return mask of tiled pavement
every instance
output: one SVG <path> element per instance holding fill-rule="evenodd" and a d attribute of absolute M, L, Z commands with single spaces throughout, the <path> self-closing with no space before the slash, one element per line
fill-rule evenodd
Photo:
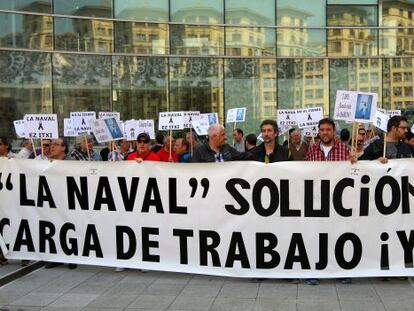
<path fill-rule="evenodd" d="M 64 266 L 52 269 L 40 269 L 0 288 L 0 310 L 51 310 L 62 311 L 83 310 L 87 311 L 100 310 L 108 311 L 117 310 L 219 310 L 229 311 L 234 310 L 240 311 L 249 310 L 261 311 L 268 310 L 319 310 L 367 311 L 372 310 L 414 310 L 414 289 L 410 281 L 393 279 L 387 283 L 375 278 L 354 279 L 353 284 L 345 285 L 333 280 L 322 280 L 320 286 L 309 286 L 302 283 L 294 284 L 284 280 L 267 280 L 241 279 L 162 272 L 150 272 L 144 273 L 137 270 L 127 270 L 123 272 L 116 272 L 110 268 L 90 266 L 80 266 L 73 271 Z"/>

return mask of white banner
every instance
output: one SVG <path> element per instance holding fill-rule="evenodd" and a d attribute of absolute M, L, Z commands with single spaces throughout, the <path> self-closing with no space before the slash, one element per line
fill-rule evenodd
<path fill-rule="evenodd" d="M 116 118 L 119 122 L 120 120 L 120 112 L 100 112 L 98 113 L 98 117 L 99 119 L 112 118 Z"/>
<path fill-rule="evenodd" d="M 72 121 L 72 125 L 74 129 L 78 136 L 79 135 L 83 133 L 91 133 L 92 129 L 90 125 L 90 120 L 95 120 L 96 118 L 96 114 L 93 110 L 88 112 L 70 112 L 70 117 Z"/>
<path fill-rule="evenodd" d="M 11 160 L 1 158 L 0 165 L 2 182 L 9 178 L 13 187 L 0 190 L 0 233 L 8 249 L 2 248 L 8 259 L 40 260 L 229 276 L 279 278 L 399 276 L 413 276 L 414 225 L 413 220 L 414 196 L 414 167 L 412 159 L 392 160 L 385 165 L 375 161 L 360 161 L 355 166 L 347 162 L 287 162 L 268 164 L 253 162 L 236 162 L 201 164 L 176 164 L 152 162 L 137 163 L 133 161 L 105 163 L 100 162 Z"/>

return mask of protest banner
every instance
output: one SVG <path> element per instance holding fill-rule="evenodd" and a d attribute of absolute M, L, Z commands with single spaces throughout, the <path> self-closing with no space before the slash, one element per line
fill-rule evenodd
<path fill-rule="evenodd" d="M 294 109 L 278 109 L 277 112 L 277 122 L 279 126 L 286 126 L 290 127 L 296 125 L 297 125 L 296 114 L 296 110 Z"/>
<path fill-rule="evenodd" d="M 98 143 L 111 142 L 111 141 L 120 140 L 124 138 L 124 133 L 122 129 L 118 119 L 113 117 L 111 118 L 97 119 L 93 119 L 89 120 L 92 131 Z"/>
<path fill-rule="evenodd" d="M 13 121 L 14 127 L 17 137 L 21 138 L 25 138 L 25 130 L 24 121 L 23 119 L 21 120 L 17 120 Z"/>
<path fill-rule="evenodd" d="M 318 126 L 319 121 L 324 118 L 323 113 L 323 108 L 321 107 L 312 107 L 314 108 L 296 109 L 296 120 L 299 128 L 308 128 Z"/>
<path fill-rule="evenodd" d="M 57 114 L 28 114 L 24 116 L 24 127 L 25 137 L 31 139 L 43 139 L 45 138 L 50 139 L 54 139 L 59 137 L 58 133 L 58 129 Z"/>
<path fill-rule="evenodd" d="M 88 112 L 70 112 L 70 116 L 74 130 L 77 134 L 78 136 L 83 133 L 91 133 L 92 131 L 90 124 L 90 120 L 95 120 L 96 118 L 96 114 L 93 110 Z"/>
<path fill-rule="evenodd" d="M 168 163 L 122 161 L 109 164 L 101 162 L 8 160 L 1 158 L 0 165 L 3 183 L 7 177 L 12 185 L 0 191 L 0 222 L 1 246 L 6 258 L 60 262 L 252 278 L 311 278 L 413 276 L 414 221 L 414 168 L 412 159 L 391 160 L 385 165 L 375 161 L 361 161 L 354 165 L 347 162 L 284 162 L 268 164 L 253 162 L 237 162 L 198 164 L 172 165 Z"/>
<path fill-rule="evenodd" d="M 219 124 L 219 122 L 218 113 L 204 113 L 199 115 L 199 120 L 202 120 L 202 122 L 208 122 L 209 125 L 215 124 Z"/>
<path fill-rule="evenodd" d="M 74 129 L 72 122 L 72 119 L 68 118 L 64 118 L 64 137 L 74 137 L 78 136 Z"/>
<path fill-rule="evenodd" d="M 118 120 L 119 122 L 120 120 L 120 112 L 99 112 L 98 114 L 98 118 L 101 119 L 110 118 L 114 118 Z"/>

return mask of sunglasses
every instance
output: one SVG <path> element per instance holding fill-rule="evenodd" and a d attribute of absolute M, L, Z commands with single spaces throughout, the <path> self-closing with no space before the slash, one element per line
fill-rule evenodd
<path fill-rule="evenodd" d="M 143 139 L 141 139 L 136 142 L 141 143 L 147 144 L 148 142 L 149 144 L 149 140 Z"/>

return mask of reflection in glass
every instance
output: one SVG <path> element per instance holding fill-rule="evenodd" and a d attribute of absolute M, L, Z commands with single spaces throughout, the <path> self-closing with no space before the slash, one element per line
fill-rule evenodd
<path fill-rule="evenodd" d="M 268 56 L 275 55 L 275 30 L 270 28 L 248 27 L 226 27 L 226 55 L 237 56 Z"/>
<path fill-rule="evenodd" d="M 327 4 L 350 4 L 363 5 L 368 4 L 377 5 L 380 0 L 327 0 Z M 388 0 L 384 0 L 386 1 Z"/>
<path fill-rule="evenodd" d="M 365 28 L 361 29 L 355 28 L 344 28 L 340 29 L 328 29 L 328 56 L 374 56 L 378 55 L 378 31 L 375 29 L 369 29 Z"/>
<path fill-rule="evenodd" d="M 280 59 L 277 66 L 278 84 L 278 109 L 294 109 L 314 107 L 323 107 L 324 115 L 329 115 L 329 84 L 328 61 L 319 59 L 305 59 L 301 60 L 295 59 Z"/>
<path fill-rule="evenodd" d="M 79 16 L 101 17 L 112 18 L 112 0 L 70 0 L 72 1 L 64 0 L 54 0 L 54 13 L 57 14 Z"/>
<path fill-rule="evenodd" d="M 155 57 L 139 57 L 113 56 L 113 110 L 121 112 L 121 118 L 124 120 L 133 119 L 153 119 L 157 120 L 159 112 L 167 111 L 168 64 L 167 58 Z"/>
<path fill-rule="evenodd" d="M 202 26 L 180 25 L 171 25 L 171 54 L 182 55 L 222 55 L 224 52 L 224 32 L 223 27 L 211 26 Z"/>
<path fill-rule="evenodd" d="M 112 21 L 85 19 L 55 18 L 55 33 L 56 49 L 61 50 L 92 52 L 98 52 L 105 53 L 112 52 L 112 35 L 113 25 Z"/>
<path fill-rule="evenodd" d="M 110 111 L 111 105 L 111 58 L 107 56 L 73 55 L 64 54 L 53 54 L 53 87 L 54 109 L 58 116 L 59 120 L 59 124 L 63 124 L 63 118 L 68 118 L 70 113 L 74 111 Z"/>
<path fill-rule="evenodd" d="M 30 12 L 45 13 L 51 13 L 51 4 L 52 0 L 3 0 L 1 1 L 0 2 L 0 9 L 20 11 Z"/>
<path fill-rule="evenodd" d="M 171 21 L 176 22 L 202 24 L 223 24 L 223 0 L 211 0 L 207 1 L 191 0 L 170 0 L 171 10 Z"/>
<path fill-rule="evenodd" d="M 53 49 L 53 36 L 52 17 L 47 16 L 31 15 L 18 14 L 0 13 L 0 46 L 6 47 L 19 48 L 46 49 Z"/>
<path fill-rule="evenodd" d="M 263 0 L 259 1 L 243 0 L 226 0 L 226 24 L 233 25 L 275 25 L 275 0 Z"/>
<path fill-rule="evenodd" d="M 170 58 L 170 111 L 199 111 L 203 113 L 217 112 L 219 116 L 219 120 L 223 121 L 223 79 L 222 60 L 209 58 Z"/>
<path fill-rule="evenodd" d="M 18 51 L 0 51 L 0 133 L 9 137 L 15 137 L 13 126 L 13 120 L 22 119 L 25 114 L 32 113 L 52 113 L 51 88 L 51 62 L 49 53 L 22 52 Z"/>
<path fill-rule="evenodd" d="M 378 26 L 377 11 L 377 6 L 351 6 L 347 5 L 345 6 L 327 6 L 328 22 L 328 26 L 341 26 L 345 27 L 354 26 Z"/>
<path fill-rule="evenodd" d="M 160 21 L 167 22 L 169 18 L 169 14 L 168 7 L 169 7 L 168 0 L 150 0 L 152 1 L 144 0 L 115 0 L 114 5 L 115 18 L 148 21 Z"/>
<path fill-rule="evenodd" d="M 126 53 L 153 54 L 168 54 L 168 46 L 169 42 L 168 33 L 168 25 L 166 24 L 145 23 L 135 22 L 115 22 L 115 52 Z"/>
<path fill-rule="evenodd" d="M 280 26 L 305 27 L 324 27 L 326 24 L 326 19 L 325 14 L 326 10 L 325 6 L 326 0 L 298 0 L 294 1 L 290 0 L 276 0 L 277 6 L 277 25 Z"/>
<path fill-rule="evenodd" d="M 236 58 L 225 60 L 225 110 L 241 107 L 247 107 L 246 121 L 242 126 L 244 133 L 258 133 L 261 121 L 265 119 L 276 119 L 277 96 L 276 95 L 276 59 L 258 59 Z"/>
<path fill-rule="evenodd" d="M 277 56 L 326 56 L 326 34 L 325 30 L 313 29 L 299 28 L 301 29 L 291 28 L 287 28 L 283 29 L 279 28 L 277 31 Z"/>
<path fill-rule="evenodd" d="M 332 115 L 335 104 L 336 94 L 337 90 L 347 90 L 378 93 L 378 104 L 381 108 L 382 96 L 381 59 L 332 59 L 330 62 L 330 69 L 329 73 L 330 79 L 330 91 L 331 113 Z"/>
<path fill-rule="evenodd" d="M 412 58 L 396 58 L 392 59 L 383 59 L 383 107 L 386 109 L 393 109 L 402 110 L 402 113 L 409 111 L 412 117 L 414 117 L 413 80 L 414 68 Z"/>

